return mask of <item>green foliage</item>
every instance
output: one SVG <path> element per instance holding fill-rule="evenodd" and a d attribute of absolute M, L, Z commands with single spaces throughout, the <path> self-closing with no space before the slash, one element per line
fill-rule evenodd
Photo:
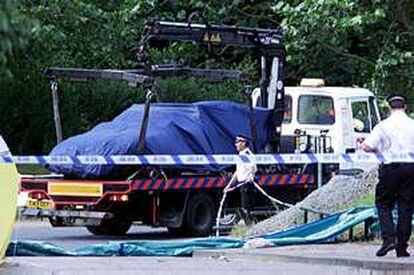
<path fill-rule="evenodd" d="M 18 50 L 22 48 L 26 45 L 26 37 L 28 33 L 28 30 L 31 26 L 31 22 L 20 12 L 16 9 L 18 1 L 13 0 L 2 0 L 0 3 L 0 73 L 4 78 L 6 77 L 10 78 L 12 76 L 10 71 L 8 68 L 8 62 L 11 56 Z"/>
<path fill-rule="evenodd" d="M 41 74 L 46 67 L 133 68 L 136 64 L 133 47 L 147 17 L 151 16 L 162 20 L 185 21 L 191 12 L 199 12 L 192 18 L 196 23 L 204 20 L 226 24 L 256 27 L 276 27 L 281 24 L 285 30 L 287 57 L 287 85 L 297 85 L 301 77 L 323 77 L 329 85 L 357 85 L 369 88 L 380 96 L 384 96 L 394 91 L 404 91 L 414 103 L 414 42 L 413 3 L 406 0 L 289 0 L 275 1 L 265 0 L 253 1 L 231 0 L 216 1 L 122 0 L 3 0 L 0 4 L 0 116 L 1 132 L 15 153 L 47 153 L 55 143 L 49 83 Z M 131 104 L 144 101 L 144 90 L 106 81 L 96 81 L 91 83 L 74 85 L 62 82 L 61 101 L 62 122 L 65 138 L 84 131 L 100 122 L 111 119 Z M 173 43 L 164 48 L 149 48 L 150 58 L 154 63 L 180 63 L 202 68 L 229 68 L 245 70 L 253 77 L 253 85 L 258 86 L 258 53 L 232 48 L 209 48 L 188 43 Z M 244 101 L 239 91 L 243 85 L 231 82 L 218 85 L 209 85 L 195 79 L 170 79 L 158 82 L 162 100 L 187 102 L 217 99 Z"/>
<path fill-rule="evenodd" d="M 297 80 L 303 76 L 322 77 L 329 83 L 335 85 L 349 85 L 354 84 L 368 88 L 379 95 L 383 96 L 395 91 L 403 91 L 414 100 L 414 89 L 412 83 L 414 79 L 413 69 L 414 63 L 413 40 L 414 42 L 413 13 L 414 4 L 404 0 L 394 1 L 375 0 L 371 1 L 345 0 L 310 0 L 306 1 L 281 1 L 272 8 L 284 17 L 282 24 L 287 37 L 287 61 L 290 66 L 288 78 Z"/>

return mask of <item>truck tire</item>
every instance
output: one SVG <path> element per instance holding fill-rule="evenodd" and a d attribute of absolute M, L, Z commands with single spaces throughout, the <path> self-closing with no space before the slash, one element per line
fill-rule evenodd
<path fill-rule="evenodd" d="M 174 236 L 179 237 L 185 236 L 187 232 L 185 226 L 182 226 L 178 227 L 167 227 L 169 233 Z"/>
<path fill-rule="evenodd" d="M 128 221 L 117 219 L 113 219 L 103 220 L 101 224 L 98 226 L 86 226 L 87 230 L 93 234 L 96 235 L 111 235 L 116 236 L 125 235 L 130 228 L 132 224 L 132 221 Z"/>
<path fill-rule="evenodd" d="M 63 219 L 60 217 L 49 217 L 48 219 L 52 227 L 62 227 L 64 226 Z"/>
<path fill-rule="evenodd" d="M 192 236 L 197 237 L 207 236 L 211 234 L 212 230 L 215 220 L 215 210 L 214 203 L 211 197 L 206 194 L 200 193 L 191 197 L 188 203 L 186 214 L 186 230 L 188 234 Z"/>

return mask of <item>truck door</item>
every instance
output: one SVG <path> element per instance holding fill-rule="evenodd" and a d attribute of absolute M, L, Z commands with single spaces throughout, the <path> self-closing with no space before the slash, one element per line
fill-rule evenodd
<path fill-rule="evenodd" d="M 351 106 L 350 102 L 348 98 L 342 98 L 339 100 L 340 108 L 341 125 L 340 126 L 341 130 L 340 141 L 339 152 L 344 153 L 351 151 L 353 151 L 355 148 L 352 120 L 353 120 L 352 115 Z"/>
<path fill-rule="evenodd" d="M 379 121 L 379 116 L 378 109 L 376 105 L 374 97 L 370 97 L 368 98 L 364 98 L 352 99 L 351 102 L 353 129 L 354 136 L 353 140 L 355 145 L 357 138 L 362 137 L 367 137 L 372 130 Z"/>
<path fill-rule="evenodd" d="M 343 145 L 346 152 L 351 152 L 355 151 L 356 145 L 356 140 L 360 137 L 367 137 L 370 133 L 375 125 L 379 122 L 379 112 L 374 97 L 356 97 L 358 98 L 345 99 L 341 99 L 342 115 L 343 120 L 342 125 L 342 131 Z M 371 166 L 368 166 L 364 164 L 356 164 L 342 163 L 339 169 L 356 169 L 369 170 Z"/>

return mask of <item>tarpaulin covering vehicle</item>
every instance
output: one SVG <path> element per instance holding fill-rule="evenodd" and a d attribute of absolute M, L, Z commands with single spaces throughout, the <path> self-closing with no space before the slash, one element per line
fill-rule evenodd
<path fill-rule="evenodd" d="M 272 133 L 272 110 L 261 108 L 256 108 L 251 112 L 248 106 L 236 103 L 220 101 L 187 103 L 162 103 L 152 104 L 145 141 L 145 152 L 138 152 L 139 133 L 145 112 L 145 105 L 133 105 L 113 120 L 109 122 L 102 123 L 86 133 L 69 138 L 58 144 L 51 152 L 50 156 L 61 155 L 73 156 L 80 155 L 98 155 L 102 156 L 123 155 L 136 155 L 140 153 L 161 155 L 194 154 L 206 155 L 219 154 L 233 154 L 237 153 L 234 146 L 234 137 L 238 134 L 242 133 L 247 136 L 251 136 L 251 126 L 245 122 L 250 120 L 251 116 L 255 116 L 257 132 L 256 141 L 256 148 L 261 151 L 270 140 Z M 75 164 L 70 166 L 64 165 L 53 165 L 46 167 L 51 171 L 61 173 L 70 178 L 114 178 L 123 179 L 129 176 L 134 168 L 128 169 L 118 165 L 87 165 Z M 216 165 L 190 166 L 174 165 L 175 169 L 214 171 L 220 171 L 220 167 Z"/>

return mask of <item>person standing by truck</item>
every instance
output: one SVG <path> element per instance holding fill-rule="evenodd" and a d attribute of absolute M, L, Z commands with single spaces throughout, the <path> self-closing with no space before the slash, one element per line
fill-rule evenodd
<path fill-rule="evenodd" d="M 257 166 L 253 163 L 249 163 L 239 162 L 236 166 L 236 170 L 230 181 L 224 190 L 226 193 L 236 181 L 237 183 L 236 188 L 240 189 L 241 211 L 241 215 L 247 226 L 251 224 L 253 220 L 251 214 L 253 203 L 253 191 L 254 193 L 253 183 L 255 179 L 255 174 L 257 170 Z M 248 148 L 248 138 L 243 135 L 238 135 L 235 140 L 235 145 L 238 152 L 240 156 L 247 155 L 253 155 L 252 151 Z"/>
<path fill-rule="evenodd" d="M 411 255 L 407 252 L 408 242 L 411 234 L 414 199 L 414 163 L 392 163 L 382 165 L 379 170 L 379 182 L 376 188 L 375 201 L 378 213 L 383 244 L 380 249 L 376 252 L 376 256 L 384 256 L 390 251 L 396 249 L 396 253 L 397 257 L 408 257 Z M 381 122 L 374 128 L 372 132 L 362 143 L 362 149 L 366 152 L 397 153 L 404 152 L 414 152 L 414 119 L 412 119 L 405 113 L 406 103 L 406 99 L 403 95 L 395 94 L 387 98 L 390 111 L 390 116 Z M 396 202 L 398 206 L 398 213 L 397 232 L 395 232 L 392 211 Z"/>

